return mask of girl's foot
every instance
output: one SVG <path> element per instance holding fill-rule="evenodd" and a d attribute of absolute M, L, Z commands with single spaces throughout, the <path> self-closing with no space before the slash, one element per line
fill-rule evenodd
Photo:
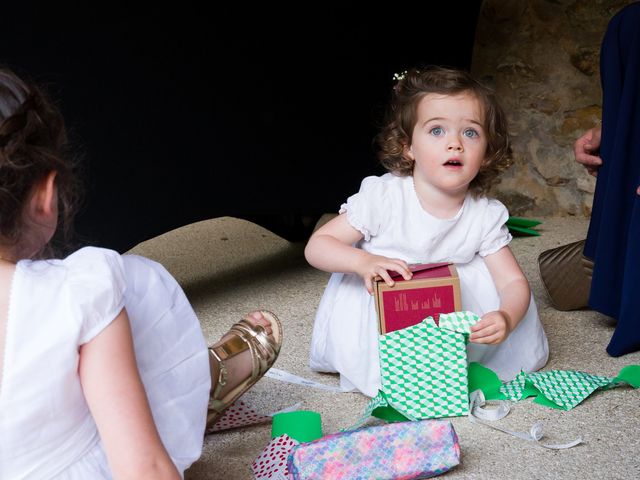
<path fill-rule="evenodd" d="M 280 350 L 282 341 L 282 328 L 278 319 L 273 313 L 266 311 L 256 311 L 248 315 L 242 320 L 234 325 L 216 344 L 209 348 L 212 385 L 207 418 L 207 431 L 222 416 L 223 412 L 254 384 L 259 380 L 274 363 Z"/>

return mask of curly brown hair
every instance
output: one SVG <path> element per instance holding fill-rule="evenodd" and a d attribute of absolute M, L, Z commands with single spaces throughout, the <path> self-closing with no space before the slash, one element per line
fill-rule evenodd
<path fill-rule="evenodd" d="M 58 194 L 59 230 L 65 243 L 70 240 L 72 219 L 79 197 L 79 187 L 75 171 L 75 161 L 69 153 L 65 124 L 61 112 L 49 99 L 41 89 L 23 75 L 23 79 L 7 67 L 0 67 L 0 240 L 6 245 L 14 245 L 22 241 L 25 233 L 25 206 L 35 185 L 53 171 L 57 172 L 55 180 Z M 49 257 L 54 254 L 52 246 L 46 245 L 37 257 Z"/>
<path fill-rule="evenodd" d="M 380 132 L 376 137 L 376 141 L 380 148 L 378 157 L 382 165 L 390 172 L 399 176 L 408 176 L 413 174 L 414 161 L 404 154 L 405 148 L 410 146 L 414 128 L 417 122 L 417 106 L 425 95 L 432 94 L 455 95 L 468 92 L 476 97 L 484 108 L 484 128 L 488 135 L 487 149 L 484 162 L 478 174 L 470 184 L 470 191 L 475 195 L 485 194 L 493 184 L 497 183 L 499 174 L 512 165 L 512 153 L 508 131 L 506 116 L 492 91 L 480 83 L 468 73 L 462 70 L 433 66 L 422 69 L 411 69 L 403 74 L 393 89 L 391 101 L 387 110 L 385 122 Z"/>

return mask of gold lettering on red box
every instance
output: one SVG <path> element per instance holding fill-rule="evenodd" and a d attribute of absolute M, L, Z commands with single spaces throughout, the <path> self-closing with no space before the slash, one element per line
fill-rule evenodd
<path fill-rule="evenodd" d="M 379 322 L 380 332 L 383 334 L 418 324 L 425 318 L 431 316 L 437 322 L 441 313 L 449 313 L 461 310 L 459 279 L 454 264 L 442 263 L 438 264 L 424 264 L 412 266 L 413 276 L 412 280 L 406 281 L 400 276 L 394 276 L 395 285 L 391 288 L 382 280 L 376 282 L 375 287 L 376 306 Z"/>

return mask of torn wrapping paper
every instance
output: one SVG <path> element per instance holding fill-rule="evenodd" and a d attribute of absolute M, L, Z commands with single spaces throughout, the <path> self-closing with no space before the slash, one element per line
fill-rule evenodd
<path fill-rule="evenodd" d="M 471 362 L 469 366 L 469 387 L 470 393 L 478 389 L 482 390 L 487 400 L 506 400 L 517 401 L 534 396 L 534 403 L 558 409 L 570 410 L 579 404 L 596 390 L 605 390 L 626 385 L 635 388 L 640 387 L 640 365 L 630 365 L 622 368 L 616 377 L 600 376 L 584 372 L 568 370 L 554 370 L 529 373 L 522 372 L 512 381 L 503 383 L 492 370 L 476 362 Z"/>
<path fill-rule="evenodd" d="M 229 429 L 237 428 L 250 425 L 269 422 L 272 420 L 271 416 L 265 415 L 258 413 L 251 407 L 241 400 L 238 400 L 227 409 L 222 416 L 209 430 L 211 433 Z"/>
<path fill-rule="evenodd" d="M 471 421 L 532 442 L 548 449 L 564 449 L 579 445 L 583 440 L 579 437 L 572 441 L 561 444 L 546 444 L 541 442 L 543 427 L 541 422 L 535 422 L 529 433 L 515 432 L 484 422 L 482 407 L 485 399 L 518 401 L 530 397 L 535 397 L 534 402 L 543 405 L 559 409 L 570 410 L 579 404 L 598 388 L 604 390 L 624 385 L 636 388 L 640 387 L 640 365 L 631 365 L 623 368 L 616 377 L 611 378 L 577 371 L 563 371 L 557 370 L 529 373 L 522 372 L 512 381 L 503 384 L 493 370 L 472 361 L 469 366 L 469 382 L 471 409 L 469 417 Z M 509 412 L 507 402 L 500 402 L 499 408 L 488 411 L 494 414 L 499 411 Z"/>
<path fill-rule="evenodd" d="M 287 466 L 287 458 L 292 448 L 300 443 L 315 440 L 322 436 L 321 417 L 319 413 L 306 410 L 297 410 L 293 411 L 283 411 L 273 414 L 272 435 L 272 440 L 257 459 L 252 463 L 252 469 L 257 480 L 284 480 L 289 478 Z"/>
<path fill-rule="evenodd" d="M 619 375 L 613 378 L 595 375 L 578 371 L 569 371 L 555 370 L 530 373 L 521 372 L 514 380 L 505 384 L 500 388 L 500 392 L 509 400 L 517 401 L 530 396 L 535 396 L 535 402 L 549 407 L 570 410 L 579 404 L 596 390 L 601 389 L 608 389 L 623 385 L 629 385 L 637 388 L 640 384 L 640 366 L 632 365 L 624 368 L 620 371 Z"/>
<path fill-rule="evenodd" d="M 471 326 L 479 320 L 478 316 L 470 312 L 456 312 L 440 315 L 439 326 L 430 316 L 417 325 L 380 336 L 381 391 L 372 399 L 365 412 L 366 417 L 376 410 L 390 406 L 409 420 L 416 420 L 467 415 L 469 406 L 466 347 Z"/>
<path fill-rule="evenodd" d="M 272 439 L 257 459 L 252 463 L 252 470 L 256 480 L 289 480 L 289 475 L 287 464 L 287 459 L 292 448 L 300 443 L 284 434 Z"/>
<path fill-rule="evenodd" d="M 237 428 L 264 423 L 271 422 L 273 417 L 278 414 L 294 411 L 300 409 L 301 402 L 276 412 L 264 414 L 259 413 L 252 407 L 242 400 L 237 400 L 226 410 L 221 418 L 212 426 L 207 430 L 207 434 Z"/>
<path fill-rule="evenodd" d="M 349 479 L 377 479 L 381 480 L 402 479 L 406 480 L 431 477 L 447 471 L 459 464 L 460 458 L 460 449 L 457 436 L 450 421 L 430 421 L 405 422 L 368 427 L 326 436 L 312 442 L 299 444 L 293 448 L 288 459 L 289 478 L 296 480 Z"/>

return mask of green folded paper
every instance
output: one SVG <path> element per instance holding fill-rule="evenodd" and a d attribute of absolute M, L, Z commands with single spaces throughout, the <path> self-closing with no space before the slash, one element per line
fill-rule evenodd
<path fill-rule="evenodd" d="M 533 219 L 528 219 L 520 217 L 516 217 L 510 216 L 507 221 L 506 225 L 512 235 L 517 236 L 539 236 L 540 232 L 532 228 L 542 223 L 541 221 Z"/>

